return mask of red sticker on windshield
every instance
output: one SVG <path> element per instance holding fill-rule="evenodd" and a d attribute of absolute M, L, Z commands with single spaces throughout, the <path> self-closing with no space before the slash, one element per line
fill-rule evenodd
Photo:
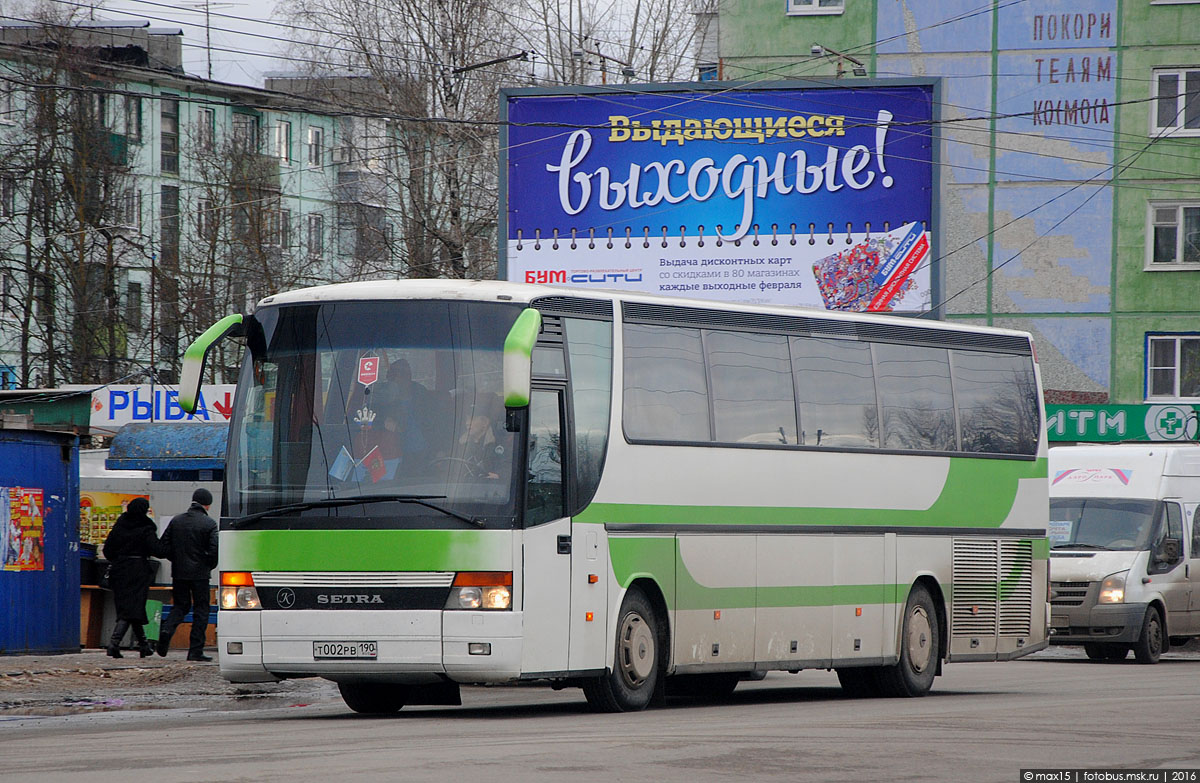
<path fill-rule="evenodd" d="M 360 357 L 358 376 L 358 382 L 365 386 L 369 386 L 378 380 L 379 370 L 379 358 L 376 356 Z"/>

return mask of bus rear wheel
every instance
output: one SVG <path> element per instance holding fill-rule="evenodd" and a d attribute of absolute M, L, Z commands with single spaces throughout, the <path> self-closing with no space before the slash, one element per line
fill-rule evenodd
<path fill-rule="evenodd" d="M 355 712 L 363 714 L 393 714 L 399 711 L 405 704 L 406 687 L 401 685 L 377 683 L 344 683 L 339 682 L 338 686 L 341 696 L 348 707 Z"/>
<path fill-rule="evenodd" d="M 662 672 L 661 660 L 664 644 L 655 610 L 641 590 L 635 586 L 627 594 L 620 610 L 617 626 L 615 657 L 611 671 L 599 677 L 586 681 L 583 685 L 584 694 L 590 706 L 596 711 L 605 712 L 635 711 L 645 709 L 653 698 Z"/>
<path fill-rule="evenodd" d="M 900 642 L 900 659 L 895 665 L 879 667 L 877 679 L 881 694 L 888 696 L 917 697 L 926 695 L 932 687 L 937 668 L 940 645 L 938 616 L 935 604 L 927 588 L 917 583 L 911 590 L 905 607 Z"/>

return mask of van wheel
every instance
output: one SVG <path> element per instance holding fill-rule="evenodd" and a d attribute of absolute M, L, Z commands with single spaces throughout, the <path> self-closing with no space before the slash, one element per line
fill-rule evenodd
<path fill-rule="evenodd" d="M 1104 655 L 1106 660 L 1113 661 L 1122 661 L 1127 658 L 1129 650 L 1128 646 L 1116 644 L 1101 645 L 1104 647 Z"/>
<path fill-rule="evenodd" d="M 640 589 L 634 587 L 626 595 L 618 618 L 615 657 L 611 671 L 597 678 L 587 680 L 583 684 L 584 694 L 590 706 L 596 711 L 605 712 L 635 711 L 645 709 L 654 695 L 662 671 L 661 658 L 666 648 L 664 635 L 660 633 L 658 619 L 653 607 Z"/>
<path fill-rule="evenodd" d="M 1136 660 L 1142 664 L 1154 664 L 1158 662 L 1164 648 L 1164 631 L 1161 618 L 1158 612 L 1154 607 L 1150 607 L 1147 611 L 1140 636 L 1133 648 Z"/>
<path fill-rule="evenodd" d="M 339 692 L 347 706 L 355 712 L 363 714 L 392 714 L 398 712 L 404 705 L 407 688 L 401 685 L 377 683 L 338 683 Z"/>
<path fill-rule="evenodd" d="M 1095 661 L 1104 660 L 1107 656 L 1105 646 L 1099 643 L 1084 643 L 1083 648 L 1088 658 Z"/>
<path fill-rule="evenodd" d="M 927 589 L 922 584 L 916 584 L 911 589 L 904 611 L 903 624 L 900 639 L 900 660 L 895 664 L 877 669 L 877 683 L 880 693 L 886 696 L 918 697 L 926 695 L 931 689 L 938 665 L 939 645 L 939 627 L 937 611 L 933 600 Z"/>

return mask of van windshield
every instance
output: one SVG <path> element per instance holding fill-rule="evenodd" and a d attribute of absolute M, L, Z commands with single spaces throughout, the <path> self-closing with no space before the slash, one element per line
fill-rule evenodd
<path fill-rule="evenodd" d="M 1143 550 L 1148 548 L 1160 504 L 1156 500 L 1137 499 L 1088 498 L 1051 498 L 1050 504 L 1049 538 L 1054 549 L 1070 549 Z"/>

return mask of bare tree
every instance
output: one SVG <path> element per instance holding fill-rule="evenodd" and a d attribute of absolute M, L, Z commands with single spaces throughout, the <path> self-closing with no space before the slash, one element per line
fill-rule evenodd
<path fill-rule="evenodd" d="M 379 205 L 388 224 L 396 226 L 400 237 L 382 243 L 389 256 L 358 265 L 356 274 L 389 273 L 412 277 L 492 277 L 495 273 L 498 143 L 495 120 L 501 86 L 673 80 L 690 77 L 695 56 L 690 47 L 697 28 L 690 14 L 692 0 L 634 0 L 633 5 L 607 0 L 528 0 L 514 5 L 487 0 L 386 0 L 364 4 L 351 0 L 281 0 L 278 10 L 316 32 L 307 43 L 310 60 L 338 62 L 325 71 L 324 88 L 315 77 L 308 92 L 341 105 L 360 116 L 361 133 L 343 133 L 361 165 L 345 174 L 346 205 L 352 216 L 339 221 L 343 227 L 363 225 L 363 192 L 386 193 Z M 367 161 L 385 160 L 388 174 L 377 189 L 376 171 Z M 350 90 L 348 72 L 361 77 Z"/>
<path fill-rule="evenodd" d="M 3 264 L 14 289 L 10 298 L 20 324 L 19 383 L 53 385 L 61 379 L 87 383 L 127 374 L 127 332 L 119 291 L 125 268 L 145 252 L 139 240 L 128 232 L 133 182 L 127 158 L 126 137 L 115 129 L 114 120 L 125 117 L 102 70 L 80 68 L 81 45 L 72 38 L 69 24 L 47 24 L 42 45 L 22 58 L 8 60 L 7 84 L 14 86 L 23 111 L 15 113 L 20 127 L 7 129 L 0 174 L 13 190 L 6 228 L 9 237 Z"/>

